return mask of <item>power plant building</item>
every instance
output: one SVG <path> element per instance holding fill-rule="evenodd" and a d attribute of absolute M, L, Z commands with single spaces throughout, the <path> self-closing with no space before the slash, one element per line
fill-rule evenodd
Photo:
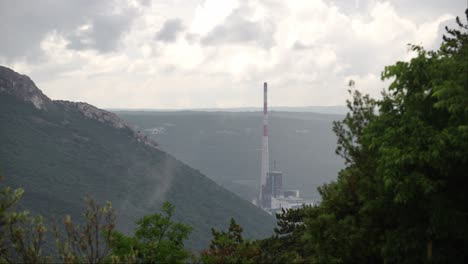
<path fill-rule="evenodd" d="M 264 90 L 263 119 L 263 127 L 262 148 L 261 165 L 260 186 L 258 199 L 254 203 L 266 211 L 272 214 L 282 209 L 289 209 L 301 207 L 304 205 L 310 205 L 314 202 L 302 199 L 299 195 L 299 190 L 285 190 L 283 187 L 283 173 L 275 169 L 274 171 L 270 171 L 269 164 L 269 149 L 268 106 L 267 97 L 268 89 L 267 84 L 265 81 L 263 92 Z"/>
<path fill-rule="evenodd" d="M 262 202 L 262 207 L 265 208 L 271 208 L 272 206 L 272 198 L 280 197 L 282 194 L 282 172 L 276 171 L 266 172 L 267 176 L 265 185 L 262 186 L 261 194 L 263 199 Z"/>

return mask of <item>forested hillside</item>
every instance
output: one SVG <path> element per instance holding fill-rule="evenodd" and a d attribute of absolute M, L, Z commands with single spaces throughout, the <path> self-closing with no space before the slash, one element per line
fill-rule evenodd
<path fill-rule="evenodd" d="M 208 244 L 211 227 L 221 227 L 226 225 L 231 216 L 239 219 L 251 237 L 260 237 L 268 235 L 273 227 L 274 219 L 248 202 L 221 187 L 197 171 L 182 163 L 172 156 L 158 149 L 157 144 L 149 140 L 112 114 L 82 103 L 77 103 L 52 101 L 42 94 L 28 78 L 3 67 L 0 70 L 0 173 L 6 177 L 2 184 L 25 188 L 25 195 L 21 205 L 35 213 L 43 214 L 48 217 L 55 215 L 60 217 L 67 213 L 77 218 L 84 206 L 83 199 L 87 194 L 101 203 L 107 200 L 113 203 L 118 215 L 118 228 L 125 232 L 133 231 L 135 220 L 140 217 L 158 211 L 163 201 L 169 201 L 176 206 L 175 219 L 188 223 L 195 229 L 188 242 L 189 247 L 200 249 Z"/>

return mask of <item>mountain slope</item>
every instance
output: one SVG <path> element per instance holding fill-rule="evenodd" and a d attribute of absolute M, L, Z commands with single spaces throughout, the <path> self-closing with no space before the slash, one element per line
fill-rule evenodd
<path fill-rule="evenodd" d="M 234 217 L 244 228 L 248 236 L 253 237 L 265 236 L 271 232 L 274 220 L 267 214 L 218 185 L 196 170 L 189 167 L 168 154 L 158 149 L 157 145 L 113 114 L 93 107 L 87 104 L 51 100 L 41 93 L 29 78 L 0 66 L 0 172 L 6 176 L 5 183 L 13 187 L 23 187 L 26 192 L 22 205 L 35 213 L 59 216 L 70 212 L 74 218 L 79 216 L 83 208 L 83 196 L 89 195 L 102 203 L 107 200 L 112 202 L 118 213 L 118 227 L 126 233 L 133 230 L 135 220 L 140 216 L 156 212 L 163 201 L 168 200 L 176 206 L 175 219 L 191 224 L 195 229 L 188 244 L 191 248 L 198 249 L 206 246 L 210 238 L 210 227 L 225 228 L 230 217 Z"/>

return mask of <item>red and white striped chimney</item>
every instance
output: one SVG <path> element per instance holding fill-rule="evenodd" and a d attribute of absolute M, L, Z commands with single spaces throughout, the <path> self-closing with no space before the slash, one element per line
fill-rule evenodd
<path fill-rule="evenodd" d="M 268 115 L 267 92 L 267 84 L 265 81 L 264 86 L 264 94 L 263 117 L 263 127 L 262 150 L 261 173 L 260 182 L 259 203 L 261 207 L 270 207 L 270 201 L 265 200 L 270 198 L 269 197 L 265 197 L 263 193 L 266 185 L 267 178 L 267 174 L 269 171 L 269 161 L 268 126 Z"/>

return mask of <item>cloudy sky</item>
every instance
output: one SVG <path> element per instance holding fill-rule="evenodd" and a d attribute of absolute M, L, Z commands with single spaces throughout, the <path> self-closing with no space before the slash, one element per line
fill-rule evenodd
<path fill-rule="evenodd" d="M 347 97 L 346 84 L 349 79 L 355 80 L 357 88 L 377 97 L 386 84 L 380 81 L 380 74 L 384 66 L 399 60 L 408 60 L 412 55 L 407 48 L 408 43 L 419 44 L 431 50 L 439 46 L 444 25 L 452 25 L 456 16 L 463 16 L 468 0 L 300 0 L 102 0 L 0 0 L 0 63 L 32 78 L 40 89 L 53 99 L 84 101 L 103 108 L 166 108 L 240 107 L 261 105 L 263 81 L 268 81 L 270 90 L 270 104 L 278 106 L 343 105 Z"/>

